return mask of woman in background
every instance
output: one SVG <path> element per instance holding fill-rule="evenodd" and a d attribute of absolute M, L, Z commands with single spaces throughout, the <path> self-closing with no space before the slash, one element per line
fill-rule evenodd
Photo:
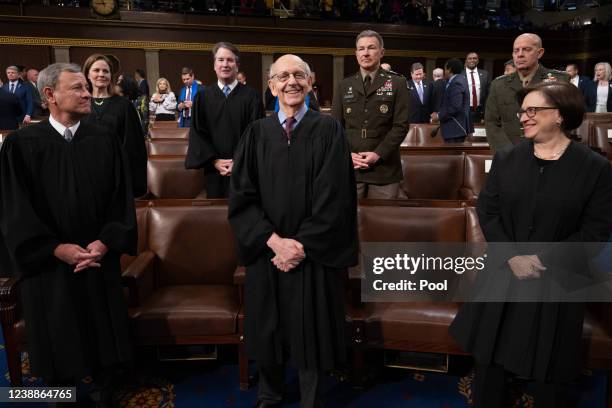
<path fill-rule="evenodd" d="M 169 82 L 164 77 L 157 79 L 156 87 L 156 91 L 151 98 L 149 105 L 149 111 L 155 115 L 155 121 L 176 121 L 176 109 L 177 103 L 175 95 L 172 91 Z"/>
<path fill-rule="evenodd" d="M 138 114 L 132 103 L 128 99 L 115 94 L 113 77 L 117 74 L 112 71 L 112 64 L 109 58 L 101 54 L 93 54 L 85 62 L 82 69 L 90 86 L 92 96 L 91 105 L 92 109 L 90 114 L 83 120 L 95 123 L 107 128 L 110 132 L 118 137 L 127 154 L 132 178 L 132 186 L 134 197 L 139 197 L 147 193 L 147 155 L 143 131 Z"/>
<path fill-rule="evenodd" d="M 610 64 L 606 62 L 601 62 L 595 65 L 595 75 L 594 79 L 596 86 L 596 108 L 595 112 L 612 112 L 612 68 Z"/>

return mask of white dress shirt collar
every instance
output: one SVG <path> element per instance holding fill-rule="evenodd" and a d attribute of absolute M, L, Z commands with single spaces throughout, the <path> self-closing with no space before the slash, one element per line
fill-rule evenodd
<path fill-rule="evenodd" d="M 232 83 L 228 85 L 230 89 L 230 93 L 231 93 L 238 83 L 237 79 L 235 79 Z M 223 91 L 223 89 L 225 86 L 219 79 L 217 83 L 221 91 Z"/>
<path fill-rule="evenodd" d="M 54 129 L 63 137 L 64 137 L 64 133 L 67 127 L 62 124 L 55 119 L 51 114 L 49 117 L 49 122 Z M 69 128 L 72 133 L 73 137 L 76 133 L 76 132 L 80 125 L 80 121 L 74 125 L 70 127 Z"/>

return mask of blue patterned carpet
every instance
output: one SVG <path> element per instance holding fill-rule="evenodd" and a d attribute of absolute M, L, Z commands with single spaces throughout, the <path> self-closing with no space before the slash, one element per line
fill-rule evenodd
<path fill-rule="evenodd" d="M 140 381 L 140 385 L 132 385 L 121 392 L 121 408 L 178 407 L 210 408 L 223 407 L 245 408 L 254 406 L 256 395 L 256 386 L 243 393 L 238 387 L 238 367 L 226 358 L 219 361 L 202 362 L 160 363 L 152 366 Z M 328 377 L 328 407 L 367 408 L 384 406 L 390 408 L 467 408 L 471 392 L 471 376 L 458 376 L 391 369 L 384 369 L 378 377 L 376 384 L 363 390 L 355 390 L 346 381 L 339 381 L 332 377 Z M 580 396 L 580 408 L 604 408 L 605 374 L 586 372 L 575 389 Z M 299 397 L 297 375 L 289 370 L 286 394 L 287 407 L 299 408 Z M 517 396 L 515 408 L 529 408 L 535 405 L 529 390 Z M 5 374 L 0 378 L 0 386 L 8 386 L 8 376 L 4 347 L 0 343 L 0 371 Z M 39 380 L 26 375 L 23 385 L 30 386 L 42 385 Z M 21 403 L 15 405 L 21 408 L 47 407 L 45 404 L 31 404 Z M 88 390 L 87 378 L 79 386 L 79 394 Z M 27 357 L 24 356 L 23 366 L 25 373 L 29 370 Z"/>

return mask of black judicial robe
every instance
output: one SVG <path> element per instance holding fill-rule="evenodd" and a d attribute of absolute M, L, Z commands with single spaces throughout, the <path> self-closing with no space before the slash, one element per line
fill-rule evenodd
<path fill-rule="evenodd" d="M 560 159 L 541 168 L 533 153 L 533 142 L 525 141 L 510 150 L 496 153 L 485 187 L 479 196 L 477 210 L 481 227 L 488 242 L 607 242 L 612 231 L 612 168 L 608 161 L 581 144 L 572 142 Z M 522 376 L 542 381 L 569 382 L 579 374 L 581 364 L 584 303 L 467 303 L 462 306 L 450 328 L 450 333 L 464 350 L 473 354 L 479 364 L 499 364 L 509 371 Z M 511 270 L 507 267 L 498 273 L 512 274 Z M 553 274 L 555 268 L 542 272 Z M 543 258 L 544 265 L 551 265 Z"/>
<path fill-rule="evenodd" d="M 333 118 L 309 110 L 293 131 L 290 146 L 276 114 L 253 123 L 246 131 L 236 151 L 229 199 L 229 221 L 237 237 L 239 262 L 247 267 L 245 289 L 245 330 L 248 356 L 262 365 L 282 364 L 287 350 L 296 368 L 327 370 L 345 360 L 343 284 L 348 266 L 356 265 L 358 247 L 355 180 L 349 146 L 340 124 Z M 303 243 L 306 257 L 296 268 L 287 273 L 279 271 L 271 262 L 274 254 L 265 243 L 274 231 L 284 238 L 291 238 Z"/>
<path fill-rule="evenodd" d="M 147 154 L 143 130 L 138 113 L 130 101 L 123 97 L 116 95 L 106 98 L 102 106 L 98 107 L 92 99 L 92 112 L 81 122 L 89 122 L 104 126 L 113 134 L 118 137 L 127 154 L 132 181 L 133 193 L 134 197 L 140 197 L 147 193 Z"/>
<path fill-rule="evenodd" d="M 130 361 L 131 355 L 127 310 L 123 295 L 119 259 L 121 253 L 135 254 L 137 235 L 134 203 L 125 155 L 114 135 L 94 124 L 82 122 L 69 144 L 46 120 L 15 132 L 4 141 L 0 154 L 0 228 L 10 255 L 20 278 L 28 348 L 33 373 L 49 381 L 67 380 L 84 375 L 85 369 Z M 109 248 L 99 268 L 90 268 L 74 274 L 74 268 L 54 257 L 53 250 L 61 243 L 76 243 L 84 248 L 98 238 Z"/>
<path fill-rule="evenodd" d="M 227 198 L 229 194 L 229 177 L 221 176 L 214 167 L 214 159 L 231 159 L 242 135 L 249 124 L 264 116 L 262 101 L 256 91 L 249 87 L 238 83 L 231 93 L 226 98 L 216 82 L 206 87 L 196 95 L 193 107 L 188 150 L 184 166 L 189 169 L 198 169 L 203 168 L 206 176 L 206 186 L 207 198 Z"/>

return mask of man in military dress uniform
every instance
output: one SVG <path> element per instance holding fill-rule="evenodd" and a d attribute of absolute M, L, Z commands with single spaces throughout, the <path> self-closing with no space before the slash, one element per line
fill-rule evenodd
<path fill-rule="evenodd" d="M 400 146 L 407 133 L 410 100 L 406 80 L 402 77 L 390 73 L 380 68 L 380 61 L 384 53 L 383 38 L 375 31 L 367 30 L 360 33 L 356 39 L 356 55 L 360 69 L 357 73 L 344 79 L 334 93 L 332 108 L 332 114 L 344 127 L 351 147 L 353 164 L 356 172 L 357 190 L 358 197 L 393 199 L 398 196 L 399 182 L 403 179 L 400 156 Z"/>
<path fill-rule="evenodd" d="M 523 135 L 517 113 L 520 107 L 516 97 L 517 92 L 524 87 L 532 86 L 544 81 L 560 80 L 569 81 L 569 77 L 565 72 L 548 69 L 539 64 L 539 60 L 544 54 L 541 38 L 537 34 L 525 33 L 520 35 L 515 39 L 513 47 L 513 60 L 517 71 L 513 74 L 501 76 L 492 81 L 485 111 L 485 124 L 488 141 L 494 151 L 505 149 L 519 143 Z"/>

